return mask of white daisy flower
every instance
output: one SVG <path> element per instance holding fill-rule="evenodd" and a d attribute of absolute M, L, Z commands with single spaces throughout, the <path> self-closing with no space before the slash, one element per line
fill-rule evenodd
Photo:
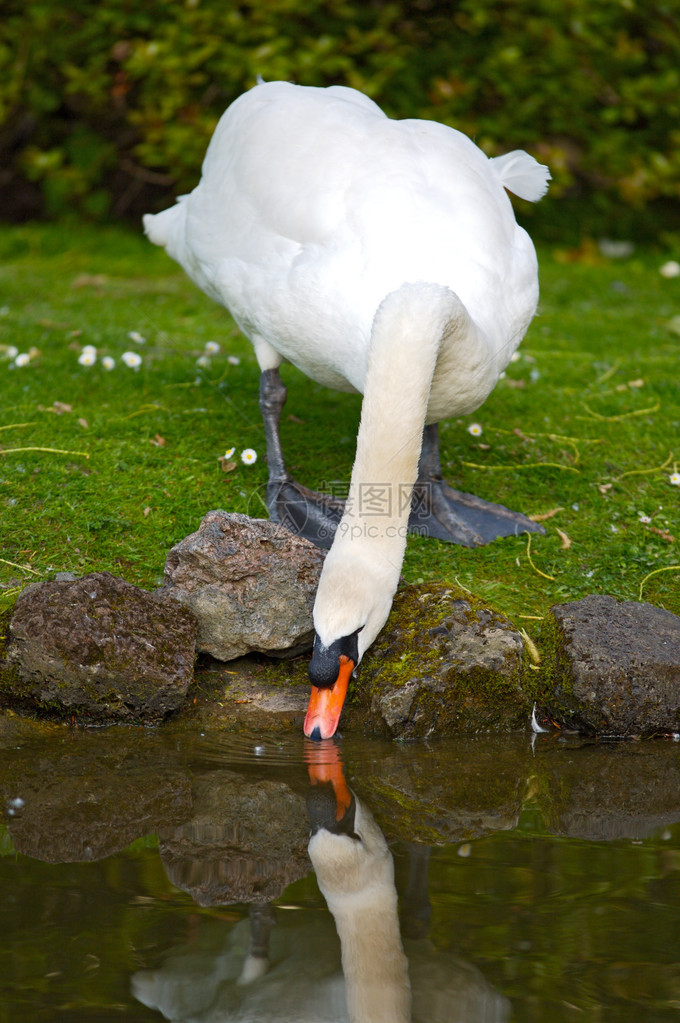
<path fill-rule="evenodd" d="M 91 366 L 95 364 L 97 359 L 96 350 L 89 348 L 84 348 L 78 358 L 78 364 L 85 366 Z"/>
<path fill-rule="evenodd" d="M 662 265 L 659 270 L 660 274 L 667 279 L 675 278 L 680 276 L 680 263 L 674 260 L 671 260 Z"/>
<path fill-rule="evenodd" d="M 510 360 L 511 362 L 515 362 L 520 360 L 521 356 L 519 352 L 515 351 L 512 355 Z"/>
<path fill-rule="evenodd" d="M 30 355 L 27 353 L 20 353 L 16 355 L 14 361 L 14 365 L 18 367 L 22 367 L 27 365 L 30 361 Z"/>
<path fill-rule="evenodd" d="M 6 357 L 10 360 L 14 360 L 19 353 L 19 349 L 14 346 L 9 346 L 5 352 Z"/>
<path fill-rule="evenodd" d="M 241 458 L 242 462 L 246 465 L 250 465 L 254 464 L 257 460 L 257 453 L 252 448 L 246 448 L 241 453 Z"/>
<path fill-rule="evenodd" d="M 124 364 L 130 368 L 137 370 L 142 363 L 142 359 L 140 355 L 134 352 L 127 351 L 122 354 L 121 358 Z"/>
<path fill-rule="evenodd" d="M 640 523 L 644 524 L 648 524 L 652 522 L 651 517 L 650 517 L 642 513 L 639 514 L 639 519 Z"/>
<path fill-rule="evenodd" d="M 231 447 L 225 452 L 224 456 L 223 456 L 225 460 L 229 460 L 234 456 L 236 448 L 235 447 Z"/>
<path fill-rule="evenodd" d="M 227 361 L 230 365 L 234 365 L 235 366 L 240 364 L 240 359 L 241 358 L 232 355 L 228 356 Z"/>
<path fill-rule="evenodd" d="M 206 355 L 201 355 L 196 361 L 197 365 L 202 368 L 206 368 L 210 367 L 211 363 L 210 358 Z"/>
<path fill-rule="evenodd" d="M 205 345 L 205 350 L 207 354 L 218 354 L 220 350 L 220 345 L 216 342 L 212 341 L 208 341 Z"/>
<path fill-rule="evenodd" d="M 674 471 L 669 477 L 670 484 L 676 486 L 680 486 L 680 472 Z"/>
<path fill-rule="evenodd" d="M 102 358 L 102 365 L 105 370 L 110 371 L 114 369 L 116 364 L 114 359 L 110 356 L 106 356 Z"/>
<path fill-rule="evenodd" d="M 471 423 L 467 428 L 467 432 L 476 437 L 481 436 L 483 432 L 482 426 L 477 423 Z"/>
<path fill-rule="evenodd" d="M 138 344 L 146 344 L 146 339 L 138 331 L 132 331 L 128 333 L 128 338 L 134 342 Z"/>

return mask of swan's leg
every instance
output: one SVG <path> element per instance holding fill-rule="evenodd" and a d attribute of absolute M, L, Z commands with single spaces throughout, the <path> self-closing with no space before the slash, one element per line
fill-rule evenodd
<path fill-rule="evenodd" d="M 438 441 L 438 429 L 436 425 L 425 427 L 419 466 L 419 477 L 414 488 L 409 526 L 411 532 L 472 547 L 485 544 L 499 537 L 529 532 L 544 532 L 543 527 L 519 513 L 449 487 L 442 478 Z M 312 491 L 296 482 L 287 472 L 280 443 L 280 420 L 287 393 L 277 368 L 262 370 L 260 382 L 260 406 L 265 432 L 269 476 L 266 493 L 266 503 L 272 521 L 278 522 L 322 548 L 330 548 L 345 505 L 341 499 Z"/>
<path fill-rule="evenodd" d="M 241 985 L 246 985 L 258 979 L 268 971 L 270 963 L 269 954 L 269 942 L 271 931 L 276 922 L 275 910 L 270 904 L 252 904 L 249 911 L 251 936 L 250 948 L 237 983 Z"/>
<path fill-rule="evenodd" d="M 486 544 L 499 537 L 517 535 L 526 532 L 545 533 L 544 528 L 520 513 L 512 511 L 501 505 L 485 501 L 472 495 L 452 489 L 443 481 L 439 453 L 438 428 L 436 424 L 425 427 L 419 467 L 419 477 L 414 488 L 409 526 L 411 532 L 472 547 Z"/>
<path fill-rule="evenodd" d="M 267 494 L 269 498 L 269 488 L 288 480 L 281 448 L 279 431 L 281 412 L 287 397 L 287 391 L 280 377 L 278 369 L 267 369 L 261 372 L 259 394 L 259 404 L 265 430 L 267 459 L 269 475 Z"/>
<path fill-rule="evenodd" d="M 280 523 L 323 549 L 330 547 L 345 504 L 340 499 L 314 492 L 297 483 L 287 472 L 280 443 L 280 416 L 287 394 L 277 368 L 262 370 L 260 381 L 259 403 L 265 430 L 268 470 L 269 475 L 266 493 L 266 504 L 272 521 Z"/>

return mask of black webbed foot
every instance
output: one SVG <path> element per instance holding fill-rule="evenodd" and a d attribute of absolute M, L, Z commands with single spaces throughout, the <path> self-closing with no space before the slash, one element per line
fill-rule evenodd
<path fill-rule="evenodd" d="M 266 501 L 271 520 L 280 523 L 292 532 L 305 538 L 321 548 L 328 549 L 332 544 L 336 530 L 344 509 L 344 501 L 338 498 L 315 492 L 299 484 L 287 475 L 283 480 L 269 481 Z"/>
<path fill-rule="evenodd" d="M 470 547 L 484 545 L 499 537 L 517 535 L 526 532 L 545 533 L 544 528 L 520 513 L 454 489 L 447 485 L 441 476 L 437 425 L 430 425 L 424 429 L 418 481 L 414 487 L 409 525 L 410 532 Z M 311 491 L 291 478 L 286 470 L 281 449 L 279 431 L 281 411 L 286 399 L 286 390 L 276 369 L 262 371 L 260 386 L 260 405 L 266 435 L 269 478 L 266 494 L 266 503 L 271 519 L 322 548 L 330 548 L 344 510 L 344 501 L 336 497 Z"/>
<path fill-rule="evenodd" d="M 500 537 L 518 535 L 524 532 L 545 533 L 544 528 L 521 513 L 512 511 L 504 506 L 483 500 L 475 496 L 453 489 L 442 479 L 437 426 L 433 424 L 424 429 L 419 468 L 419 477 L 414 488 L 408 529 L 413 533 L 472 547 L 484 545 Z"/>
<path fill-rule="evenodd" d="M 442 479 L 418 479 L 414 490 L 408 531 L 417 535 L 432 537 L 470 547 L 481 546 L 501 537 L 518 535 L 524 532 L 545 533 L 544 528 L 521 513 L 512 511 L 504 506 L 483 500 L 475 496 L 451 488 Z"/>

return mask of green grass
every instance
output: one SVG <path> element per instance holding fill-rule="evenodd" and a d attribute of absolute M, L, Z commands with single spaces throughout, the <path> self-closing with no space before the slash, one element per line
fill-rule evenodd
<path fill-rule="evenodd" d="M 0 585 L 5 601 L 21 586 L 65 570 L 81 573 L 106 569 L 148 589 L 160 583 L 167 549 L 197 527 L 205 511 L 218 507 L 264 517 L 264 437 L 257 403 L 258 369 L 251 348 L 224 311 L 201 294 L 164 254 L 138 236 L 116 229 L 68 224 L 0 230 Z M 667 325 L 680 311 L 680 278 L 666 280 L 658 270 L 669 254 L 642 252 L 624 261 L 603 261 L 586 249 L 572 261 L 549 251 L 540 252 L 542 291 L 540 312 L 507 375 L 480 411 L 442 425 L 442 457 L 451 484 L 537 516 L 561 509 L 545 521 L 547 536 L 505 539 L 480 550 L 468 550 L 420 538 L 410 538 L 403 572 L 406 580 L 456 580 L 528 627 L 553 604 L 595 593 L 649 601 L 680 613 L 680 488 L 670 484 L 670 474 L 680 467 L 679 337 Z M 349 479 L 360 400 L 324 390 L 288 366 L 283 369 L 290 396 L 284 413 L 283 442 L 293 474 L 312 488 Z M 257 450 L 258 463 L 223 472 L 218 458 L 231 446 Z M 78 365 L 78 356 L 85 343 L 117 358 L 114 371 Z M 196 364 L 209 339 L 223 347 L 207 369 Z M 28 365 L 14 368 L 6 355 L 9 345 L 33 354 Z M 133 349 L 144 358 L 138 372 L 123 366 L 119 355 Z M 484 427 L 480 438 L 466 432 L 473 420 Z M 127 336 L 135 330 L 148 340 L 139 346 Z"/>

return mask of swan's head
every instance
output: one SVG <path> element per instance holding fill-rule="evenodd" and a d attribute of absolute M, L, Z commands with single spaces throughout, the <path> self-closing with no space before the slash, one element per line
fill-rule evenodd
<path fill-rule="evenodd" d="M 326 559 L 319 584 L 314 609 L 315 638 L 309 673 L 312 690 L 304 726 L 304 735 L 316 740 L 330 738 L 336 732 L 346 697 L 350 677 L 387 620 L 398 581 L 401 562 L 381 556 L 372 558 L 364 549 L 363 554 L 334 545 Z"/>
<path fill-rule="evenodd" d="M 306 804 L 312 829 L 308 849 L 320 887 L 331 905 L 354 893 L 366 892 L 378 883 L 393 887 L 393 862 L 384 837 L 370 812 L 348 789 L 351 801 L 338 820 L 335 794 L 329 785 L 314 788 Z"/>
<path fill-rule="evenodd" d="M 329 738 L 335 734 L 343 708 L 351 676 L 360 659 L 358 648 L 359 630 L 341 637 L 327 645 L 323 644 L 316 632 L 312 657 L 309 667 L 309 675 L 312 689 L 304 725 L 304 734 L 312 739 L 317 740 Z"/>

